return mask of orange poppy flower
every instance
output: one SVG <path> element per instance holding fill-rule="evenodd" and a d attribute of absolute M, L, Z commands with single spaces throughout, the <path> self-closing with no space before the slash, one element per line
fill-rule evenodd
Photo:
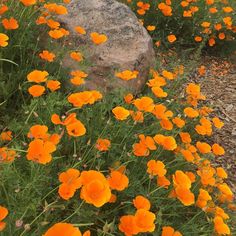
<path fill-rule="evenodd" d="M 221 183 L 223 184 L 218 184 L 217 187 L 221 193 L 221 196 L 219 196 L 219 200 L 222 202 L 232 202 L 233 200 L 233 196 L 234 196 L 232 191 L 229 186 L 225 183 Z"/>
<path fill-rule="evenodd" d="M 52 159 L 51 153 L 55 151 L 56 150 L 56 146 L 51 142 L 47 141 L 44 141 L 40 139 L 34 139 L 29 145 L 29 147 L 27 151 L 27 159 L 30 160 L 37 162 L 41 164 L 45 164 L 49 163 Z"/>
<path fill-rule="evenodd" d="M 68 235 L 75 236 L 82 236 L 81 232 L 80 231 L 76 226 L 75 228 L 72 224 L 66 223 L 57 223 L 55 224 L 47 230 L 45 234 L 42 235 L 45 236 L 63 236 Z"/>
<path fill-rule="evenodd" d="M 196 6 L 190 6 L 190 11 L 193 13 L 200 11 L 198 10 L 200 9 Z"/>
<path fill-rule="evenodd" d="M 39 16 L 36 20 L 36 24 L 39 25 L 43 24 L 47 24 L 47 19 L 43 16 Z"/>
<path fill-rule="evenodd" d="M 163 98 L 168 96 L 169 95 L 165 92 L 164 91 L 161 87 L 159 87 L 155 86 L 157 87 L 152 87 L 151 89 L 154 95 L 159 98 Z"/>
<path fill-rule="evenodd" d="M 77 52 L 71 52 L 70 55 L 71 58 L 76 61 L 79 62 L 83 60 L 83 57 L 81 53 Z"/>
<path fill-rule="evenodd" d="M 232 7 L 226 6 L 228 7 L 224 7 L 222 8 L 225 13 L 230 13 L 234 11 Z"/>
<path fill-rule="evenodd" d="M 76 169 L 71 168 L 66 171 L 67 172 L 62 172 L 59 176 L 59 180 L 62 184 L 59 187 L 58 193 L 63 199 L 67 200 L 74 196 L 75 191 L 81 187 L 81 181 L 79 177 L 80 176 L 80 172 Z"/>
<path fill-rule="evenodd" d="M 85 202 L 86 202 L 93 205 L 97 207 L 101 207 L 102 206 L 110 200 L 111 196 L 111 191 L 109 187 L 109 183 L 108 182 L 102 173 L 101 173 L 97 171 L 91 170 L 89 171 L 83 171 L 81 174 L 81 178 L 82 188 L 80 194 L 81 199 L 85 200 Z"/>
<path fill-rule="evenodd" d="M 217 206 L 215 209 L 215 216 L 219 216 L 223 218 L 221 219 L 229 219 L 230 218 L 228 214 L 226 214 L 224 210 L 221 208 Z"/>
<path fill-rule="evenodd" d="M 137 11 L 138 14 L 141 15 L 145 15 L 146 11 L 148 11 L 150 8 L 150 4 L 146 3 L 141 2 L 143 1 L 138 1 L 140 2 L 137 2 L 137 5 L 139 8 Z"/>
<path fill-rule="evenodd" d="M 11 141 L 12 139 L 12 131 L 5 131 L 1 133 L 0 136 L 0 140 L 5 141 Z"/>
<path fill-rule="evenodd" d="M 161 11 L 164 16 L 172 16 L 172 10 L 171 6 L 168 5 L 162 2 L 158 4 L 158 7 Z"/>
<path fill-rule="evenodd" d="M 212 198 L 206 190 L 200 188 L 199 191 L 198 200 L 197 198 L 196 204 L 198 207 L 203 208 L 207 206 L 207 202 L 211 200 L 212 200 Z"/>
<path fill-rule="evenodd" d="M 152 111 L 154 108 L 155 107 L 153 99 L 149 97 L 140 97 L 142 98 L 135 99 L 133 103 L 137 109 L 141 111 L 152 112 Z"/>
<path fill-rule="evenodd" d="M 216 172 L 219 178 L 226 179 L 227 179 L 228 176 L 225 170 L 221 167 L 217 167 L 216 170 Z"/>
<path fill-rule="evenodd" d="M 47 80 L 47 76 L 49 75 L 47 71 L 33 70 L 35 71 L 30 72 L 27 76 L 27 80 L 30 82 L 41 83 L 46 81 Z"/>
<path fill-rule="evenodd" d="M 160 121 L 160 124 L 163 129 L 168 130 L 172 130 L 173 129 L 173 125 L 171 121 L 167 119 L 164 119 Z"/>
<path fill-rule="evenodd" d="M 164 163 L 160 161 L 150 160 L 149 162 L 148 160 L 147 167 L 148 167 L 147 172 L 150 174 L 155 176 L 156 174 L 158 177 L 162 177 L 166 175 L 167 171 L 165 168 L 165 164 Z"/>
<path fill-rule="evenodd" d="M 71 136 L 78 137 L 84 135 L 86 133 L 86 129 L 82 123 L 76 118 L 76 113 L 72 113 L 63 121 L 62 122 L 60 118 L 57 114 L 53 114 L 51 117 L 51 121 L 56 125 L 60 125 L 59 124 L 66 126 L 67 133 Z"/>
<path fill-rule="evenodd" d="M 192 17 L 193 16 L 193 12 L 190 10 L 185 10 L 183 13 L 183 17 Z"/>
<path fill-rule="evenodd" d="M 59 28 L 59 30 L 64 34 L 62 35 L 67 36 L 71 33 L 63 28 Z"/>
<path fill-rule="evenodd" d="M 84 77 L 85 78 L 89 75 L 84 72 L 79 70 L 75 70 L 77 71 L 72 71 L 71 73 L 72 77 L 73 75 L 74 77 L 70 79 L 71 83 L 77 86 L 78 86 L 85 83 L 84 81 Z"/>
<path fill-rule="evenodd" d="M 152 137 L 148 136 L 146 136 L 146 137 L 142 134 L 139 135 L 140 140 L 139 143 L 135 143 L 133 146 L 133 153 L 137 156 L 148 156 L 150 152 L 149 150 L 156 150 L 156 146 L 154 141 Z"/>
<path fill-rule="evenodd" d="M 45 91 L 45 87 L 40 85 L 35 85 L 31 86 L 28 90 L 29 94 L 30 94 L 34 97 L 38 97 L 42 95 Z"/>
<path fill-rule="evenodd" d="M 220 235 L 230 235 L 230 230 L 227 224 L 225 224 L 222 218 L 223 217 L 216 216 L 213 221 L 214 221 L 214 227 L 216 232 Z"/>
<path fill-rule="evenodd" d="M 161 43 L 161 41 L 159 40 L 155 42 L 155 45 L 158 47 L 160 47 Z"/>
<path fill-rule="evenodd" d="M 73 85 L 79 86 L 85 83 L 84 79 L 80 77 L 74 77 L 70 79 L 70 80 Z"/>
<path fill-rule="evenodd" d="M 201 182 L 204 186 L 211 185 L 209 186 L 214 186 L 215 184 L 215 177 L 214 179 L 215 170 L 211 167 L 206 166 L 197 171 L 197 173 L 201 178 Z"/>
<path fill-rule="evenodd" d="M 135 222 L 138 228 L 139 233 L 152 232 L 155 230 L 155 226 L 154 222 L 156 218 L 155 214 L 151 212 L 144 209 L 138 209 L 135 214 Z"/>
<path fill-rule="evenodd" d="M 186 7 L 190 4 L 189 3 L 188 1 L 181 1 L 181 3 L 180 3 L 182 7 Z"/>
<path fill-rule="evenodd" d="M 162 232 L 161 236 L 182 236 L 182 235 L 179 231 L 175 231 L 175 229 L 170 226 L 166 226 L 162 227 Z"/>
<path fill-rule="evenodd" d="M 212 120 L 213 123 L 216 128 L 221 129 L 224 125 L 224 124 L 218 117 L 214 117 Z"/>
<path fill-rule="evenodd" d="M 60 23 L 56 21 L 55 21 L 52 19 L 48 19 L 46 22 L 48 26 L 52 29 L 58 29 L 60 27 Z"/>
<path fill-rule="evenodd" d="M 202 37 L 200 36 L 195 36 L 194 39 L 196 42 L 201 42 L 202 41 Z"/>
<path fill-rule="evenodd" d="M 156 26 L 152 25 L 148 25 L 147 28 L 148 31 L 154 31 L 156 28 Z"/>
<path fill-rule="evenodd" d="M 59 29 L 53 29 L 55 30 L 50 30 L 48 33 L 51 38 L 55 39 L 59 39 L 63 37 L 64 35 L 63 31 Z"/>
<path fill-rule="evenodd" d="M 124 96 L 125 103 L 126 102 L 128 104 L 132 103 L 134 96 L 130 93 Z"/>
<path fill-rule="evenodd" d="M 129 181 L 128 177 L 124 174 L 118 171 L 112 170 L 114 171 L 111 171 L 110 175 L 107 179 L 108 182 L 111 189 L 114 189 L 118 191 L 122 191 L 126 188 L 128 187 Z"/>
<path fill-rule="evenodd" d="M 173 73 L 166 70 L 164 70 L 163 69 L 162 74 L 165 78 L 169 80 L 173 80 L 175 78 Z"/>
<path fill-rule="evenodd" d="M 144 143 L 140 142 L 139 143 L 135 143 L 133 146 L 133 153 L 137 156 L 148 156 L 150 152 L 146 145 Z"/>
<path fill-rule="evenodd" d="M 47 83 L 47 88 L 49 88 L 51 92 L 53 92 L 59 89 L 60 89 L 60 87 L 61 83 L 59 81 L 55 80 L 48 80 Z"/>
<path fill-rule="evenodd" d="M 223 147 L 218 144 L 213 144 L 212 146 L 212 150 L 215 155 L 220 155 L 218 156 L 223 155 L 225 154 L 225 151 Z"/>
<path fill-rule="evenodd" d="M 198 125 L 195 127 L 195 131 L 196 130 L 198 134 L 205 135 L 206 135 L 210 136 L 212 133 L 212 127 L 211 122 L 206 118 L 204 117 L 200 119 L 200 124 L 202 125 Z"/>
<path fill-rule="evenodd" d="M 126 120 L 130 114 L 129 110 L 126 109 L 120 106 L 118 106 L 112 109 L 112 113 L 114 114 L 116 119 L 119 120 Z"/>
<path fill-rule="evenodd" d="M 187 188 L 183 188 L 179 186 L 178 185 L 175 189 L 175 194 L 176 192 L 177 197 L 181 202 L 182 204 L 186 206 L 190 206 L 190 205 L 194 204 L 195 200 L 194 194 L 188 189 Z"/>
<path fill-rule="evenodd" d="M 96 143 L 96 146 L 95 147 L 100 151 L 108 151 L 111 145 L 111 142 L 107 139 L 101 139 L 99 138 Z"/>
<path fill-rule="evenodd" d="M 54 60 L 56 56 L 55 55 L 55 54 L 50 52 L 46 50 L 42 50 L 44 51 L 40 53 L 39 56 L 40 58 L 49 62 L 55 61 Z"/>
<path fill-rule="evenodd" d="M 185 123 L 186 122 L 182 119 L 178 117 L 176 117 L 172 119 L 172 122 L 179 128 L 180 128 L 184 127 Z"/>
<path fill-rule="evenodd" d="M 175 35 L 173 34 L 170 35 L 169 34 L 167 38 L 170 43 L 174 43 L 176 40 L 177 39 Z"/>
<path fill-rule="evenodd" d="M 147 84 L 150 87 L 161 87 L 166 85 L 166 81 L 164 77 L 160 76 L 157 71 L 151 70 L 151 72 L 153 79 L 150 79 Z"/>
<path fill-rule="evenodd" d="M 195 157 L 194 156 L 191 151 L 182 149 L 181 152 L 181 153 L 184 157 L 186 161 L 190 162 L 194 162 Z"/>
<path fill-rule="evenodd" d="M 144 120 L 143 112 L 139 111 L 135 111 L 137 112 L 131 110 L 129 111 L 131 116 L 134 121 L 142 123 Z"/>
<path fill-rule="evenodd" d="M 171 184 L 169 180 L 169 179 L 164 176 L 162 177 L 158 177 L 157 180 L 157 185 L 164 188 L 169 188 L 167 187 Z"/>
<path fill-rule="evenodd" d="M 177 148 L 176 140 L 171 136 L 166 136 L 158 134 L 156 135 L 155 135 L 153 139 L 155 140 L 155 142 L 162 146 L 164 146 L 162 147 L 166 150 L 170 150 L 171 151 Z"/>
<path fill-rule="evenodd" d="M 196 146 L 201 153 L 206 154 L 211 152 L 211 146 L 208 144 L 207 143 L 198 141 L 196 144 Z"/>
<path fill-rule="evenodd" d="M 86 32 L 84 28 L 80 26 L 76 26 L 75 29 L 75 31 L 79 34 L 85 35 L 86 33 Z"/>
<path fill-rule="evenodd" d="M 159 105 L 155 105 L 153 110 L 152 112 L 156 117 L 157 119 L 164 120 L 169 120 L 167 119 L 173 116 L 173 112 L 169 110 L 167 110 L 166 106 L 165 106 L 162 104 L 157 104 Z"/>
<path fill-rule="evenodd" d="M 218 31 L 222 29 L 222 25 L 219 23 L 218 23 L 214 25 L 214 28 Z"/>
<path fill-rule="evenodd" d="M 46 139 L 48 135 L 47 133 L 48 131 L 48 127 L 44 125 L 35 125 L 31 127 L 29 133 L 27 135 L 28 138 L 45 139 Z"/>
<path fill-rule="evenodd" d="M 193 172 L 185 172 L 185 173 L 189 178 L 192 184 L 193 183 L 194 183 L 196 179 L 196 177 Z"/>
<path fill-rule="evenodd" d="M 20 0 L 25 6 L 29 6 L 33 5 L 37 3 L 37 0 Z"/>
<path fill-rule="evenodd" d="M 206 72 L 206 67 L 202 65 L 202 67 L 201 65 L 198 69 L 198 73 L 202 76 L 204 76 Z"/>
<path fill-rule="evenodd" d="M 1 220 L 4 220 L 8 214 L 8 209 L 2 206 L 0 206 L 0 232 L 3 231 L 6 226 L 6 223 Z"/>
<path fill-rule="evenodd" d="M 210 38 L 208 41 L 209 46 L 211 46 L 211 47 L 215 45 L 215 43 L 216 43 L 214 38 Z"/>
<path fill-rule="evenodd" d="M 206 28 L 210 27 L 211 23 L 209 22 L 204 21 L 204 22 L 201 23 L 201 26 L 205 28 Z"/>
<path fill-rule="evenodd" d="M 180 132 L 179 134 L 183 143 L 191 143 L 192 139 L 191 141 L 191 137 L 189 133 L 185 132 Z"/>
<path fill-rule="evenodd" d="M 6 147 L 2 147 L 1 149 L 0 147 L 0 164 L 1 162 L 5 163 L 9 163 L 13 161 L 14 161 L 15 158 L 17 154 L 16 153 L 14 150 L 10 150 Z"/>
<path fill-rule="evenodd" d="M 98 45 L 102 44 L 106 42 L 108 38 L 107 37 L 105 34 L 100 34 L 96 32 L 92 32 L 90 35 L 91 38 L 94 44 Z"/>
<path fill-rule="evenodd" d="M 68 101 L 73 104 L 73 106 L 82 108 L 81 107 L 88 104 L 94 104 L 96 101 L 101 99 L 102 98 L 102 94 L 99 92 L 95 90 L 90 90 L 92 91 L 85 91 L 71 94 L 68 98 Z"/>
<path fill-rule="evenodd" d="M 144 209 L 148 211 L 149 209 L 150 211 L 151 206 L 150 201 L 146 198 L 140 195 L 139 195 L 134 198 L 136 199 L 133 199 L 133 203 L 136 209 Z"/>
<path fill-rule="evenodd" d="M 67 131 L 70 136 L 77 137 L 83 136 L 86 132 L 86 129 L 84 125 L 78 120 L 76 120 L 76 121 L 67 125 L 66 128 Z"/>
<path fill-rule="evenodd" d="M 139 73 L 138 71 L 134 71 L 126 70 L 115 74 L 115 76 L 123 80 L 127 81 L 137 78 L 137 77 Z"/>
<path fill-rule="evenodd" d="M 6 19 L 6 18 L 2 20 L 2 23 L 5 29 L 8 30 L 14 30 L 18 28 L 19 26 L 17 20 L 12 17 L 10 19 Z"/>
<path fill-rule="evenodd" d="M 60 15 L 68 14 L 67 8 L 61 5 L 59 5 L 55 3 L 50 3 L 48 4 L 44 4 L 44 8 L 45 8 L 50 12 Z"/>
<path fill-rule="evenodd" d="M 209 12 L 212 14 L 214 14 L 218 12 L 217 8 L 215 7 L 211 7 L 213 8 L 209 8 Z"/>
<path fill-rule="evenodd" d="M 72 113 L 68 115 L 64 120 L 65 121 L 61 121 L 60 117 L 56 114 L 53 114 L 51 118 L 52 123 L 57 124 L 55 125 L 61 124 L 65 126 L 66 126 L 77 121 L 76 114 L 77 113 Z"/>
<path fill-rule="evenodd" d="M 223 23 L 224 22 L 226 26 L 232 26 L 232 19 L 229 15 L 228 17 L 224 17 L 223 19 Z"/>
<path fill-rule="evenodd" d="M 199 112 L 196 110 L 190 107 L 188 107 L 184 109 L 184 112 L 187 117 L 191 118 L 195 118 L 199 116 Z"/>
<path fill-rule="evenodd" d="M 2 15 L 10 9 L 6 6 L 8 5 L 2 5 L 0 8 L 0 15 Z"/>
<path fill-rule="evenodd" d="M 173 180 L 174 186 L 179 186 L 183 188 L 190 189 L 191 185 L 191 180 L 189 178 L 183 171 L 177 170 L 173 176 Z"/>
<path fill-rule="evenodd" d="M 199 100 L 205 100 L 205 96 L 201 94 L 201 90 L 199 85 L 194 83 L 189 83 L 186 88 L 186 93 L 192 97 L 193 98 Z"/>
<path fill-rule="evenodd" d="M 9 44 L 8 43 L 7 41 L 9 40 L 9 38 L 6 34 L 0 33 L 0 47 L 5 47 Z"/>
<path fill-rule="evenodd" d="M 136 224 L 135 220 L 135 216 L 131 215 L 125 215 L 120 218 L 120 221 L 119 226 L 118 226 L 120 231 L 124 233 L 126 236 L 130 236 L 138 234 L 139 230 Z"/>
<path fill-rule="evenodd" d="M 55 134 L 51 134 L 53 135 L 48 135 L 47 139 L 44 140 L 47 141 L 48 141 L 54 144 L 55 145 L 56 145 L 60 142 L 61 136 L 62 135 Z"/>

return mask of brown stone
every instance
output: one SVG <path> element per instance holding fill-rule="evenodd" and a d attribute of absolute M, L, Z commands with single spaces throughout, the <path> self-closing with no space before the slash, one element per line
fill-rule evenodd
<path fill-rule="evenodd" d="M 154 53 L 152 40 L 144 27 L 139 22 L 136 16 L 126 5 L 113 0 L 73 0 L 67 6 L 68 14 L 59 17 L 62 26 L 70 31 L 68 38 L 68 43 L 76 48 L 83 47 L 88 59 L 92 64 L 89 68 L 89 79 L 86 79 L 85 87 L 88 89 L 101 89 L 106 92 L 118 88 L 124 88 L 129 91 L 138 92 L 142 89 L 148 77 L 150 67 L 154 61 Z M 127 69 L 140 71 L 138 78 L 130 81 L 124 81 L 114 76 L 114 72 L 119 72 Z M 94 45 L 90 38 L 90 32 L 96 32 L 107 35 L 108 41 L 100 45 Z M 73 69 L 79 69 L 78 64 L 73 61 L 68 56 L 64 58 L 63 66 Z M 75 30 L 75 26 L 80 26 L 86 29 L 87 35 L 79 35 Z"/>

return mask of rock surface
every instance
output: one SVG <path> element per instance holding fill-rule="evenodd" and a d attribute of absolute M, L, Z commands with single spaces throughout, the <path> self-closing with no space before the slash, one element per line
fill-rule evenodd
<path fill-rule="evenodd" d="M 68 38 L 68 44 L 75 48 L 84 47 L 92 66 L 90 65 L 89 78 L 84 86 L 88 89 L 101 89 L 107 91 L 121 87 L 133 92 L 140 92 L 148 77 L 150 67 L 154 61 L 154 53 L 152 40 L 145 28 L 141 25 L 133 12 L 125 5 L 114 0 L 73 0 L 67 6 L 68 14 L 58 18 L 62 26 L 70 31 Z M 129 69 L 139 71 L 139 75 L 136 79 L 128 81 L 124 81 L 114 76 L 114 72 L 118 72 Z M 98 45 L 93 44 L 90 38 L 90 32 L 96 32 L 107 35 L 108 39 L 104 44 Z M 79 69 L 78 64 L 73 61 L 67 55 L 63 62 L 63 66 L 73 69 Z M 87 33 L 86 35 L 79 35 L 75 30 L 76 26 L 84 27 Z"/>

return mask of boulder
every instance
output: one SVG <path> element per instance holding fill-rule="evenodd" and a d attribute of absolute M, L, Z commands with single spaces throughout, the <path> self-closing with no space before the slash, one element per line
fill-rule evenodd
<path fill-rule="evenodd" d="M 152 40 L 144 27 L 140 23 L 136 16 L 126 5 L 113 0 L 72 0 L 67 6 L 68 14 L 59 17 L 59 21 L 63 27 L 70 31 L 67 41 L 68 45 L 72 45 L 74 49 L 85 48 L 86 58 L 92 63 L 88 70 L 89 75 L 85 85 L 85 89 L 99 89 L 105 92 L 118 88 L 123 88 L 128 91 L 136 93 L 141 91 L 148 77 L 150 67 L 154 62 L 154 52 Z M 124 70 L 135 70 L 139 71 L 138 78 L 128 81 L 124 81 L 114 76 L 115 72 L 120 72 Z M 91 41 L 90 34 L 91 32 L 96 32 L 107 35 L 108 39 L 104 44 L 96 45 Z M 78 64 L 67 55 L 62 62 L 64 66 L 74 70 L 79 69 Z M 79 35 L 75 30 L 75 26 L 81 26 L 87 31 L 86 35 Z"/>

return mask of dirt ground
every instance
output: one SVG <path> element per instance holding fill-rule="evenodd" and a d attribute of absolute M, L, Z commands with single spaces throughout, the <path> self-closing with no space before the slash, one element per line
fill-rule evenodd
<path fill-rule="evenodd" d="M 222 166 L 227 170 L 228 176 L 228 182 L 235 194 L 236 194 L 236 55 L 234 59 L 223 60 L 218 58 L 209 57 L 205 57 L 202 62 L 205 67 L 205 75 L 199 77 L 199 73 L 196 73 L 197 76 L 194 78 L 195 82 L 201 84 L 201 89 L 203 93 L 207 98 L 208 105 L 211 105 L 215 109 L 214 113 L 222 120 L 223 120 L 225 124 L 223 128 L 214 133 L 211 141 L 218 143 L 223 146 L 226 152 L 224 156 L 220 157 L 217 157 L 216 162 L 218 165 Z"/>

